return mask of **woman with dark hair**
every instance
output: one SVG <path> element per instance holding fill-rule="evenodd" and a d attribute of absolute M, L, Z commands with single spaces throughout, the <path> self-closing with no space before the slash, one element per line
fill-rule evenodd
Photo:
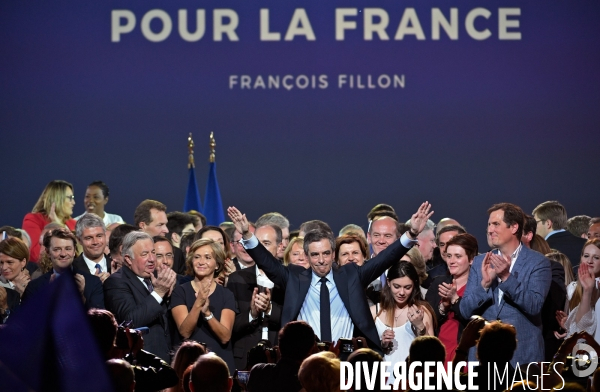
<path fill-rule="evenodd" d="M 18 238 L 14 237 L 10 237 L 0 242 L 0 286 L 12 289 L 22 295 L 27 285 L 31 279 L 26 267 L 29 257 L 29 250 L 26 244 Z"/>
<path fill-rule="evenodd" d="M 341 266 L 346 264 L 352 262 L 361 267 L 367 259 L 367 252 L 368 246 L 366 240 L 362 237 L 353 234 L 341 235 L 336 240 L 336 246 L 335 253 L 338 265 Z"/>
<path fill-rule="evenodd" d="M 228 364 L 231 374 L 235 369 L 234 358 L 230 340 L 237 307 L 233 293 L 216 283 L 216 278 L 223 269 L 225 256 L 222 246 L 210 239 L 199 239 L 192 244 L 186 260 L 187 274 L 194 276 L 194 280 L 183 284 L 176 287 L 171 297 L 170 309 L 180 335 L 184 339 L 189 339 L 205 343 L 207 348 L 223 359 Z"/>
<path fill-rule="evenodd" d="M 227 276 L 236 271 L 236 267 L 232 260 L 232 253 L 230 244 L 230 240 L 224 230 L 216 226 L 205 226 L 195 234 L 194 240 L 205 239 L 211 239 L 220 245 L 221 245 L 225 253 L 224 266 L 220 274 L 217 278 L 217 282 L 222 285 L 226 285 Z"/>
<path fill-rule="evenodd" d="M 94 181 L 88 185 L 85 193 L 84 200 L 85 213 L 75 218 L 75 220 L 79 220 L 86 213 L 93 213 L 99 216 L 103 221 L 107 228 L 114 223 L 118 223 L 122 224 L 125 223 L 121 216 L 105 212 L 105 207 L 109 199 L 109 187 L 102 181 Z"/>
<path fill-rule="evenodd" d="M 400 261 L 392 266 L 387 272 L 387 281 L 382 290 L 380 307 L 373 305 L 371 310 L 385 353 L 384 360 L 392 362 L 405 361 L 408 355 L 411 342 L 416 336 L 433 335 L 435 326 L 435 321 L 431 307 L 422 297 L 419 281 L 419 277 L 415 268 L 410 262 Z M 388 381 L 388 384 L 394 381 L 393 374 Z"/>
<path fill-rule="evenodd" d="M 56 223 L 73 231 L 75 228 L 76 221 L 71 217 L 75 203 L 75 198 L 73 192 L 73 187 L 70 183 L 60 180 L 55 180 L 48 183 L 33 208 L 31 213 L 26 214 L 21 227 L 27 232 L 31 239 L 32 243 L 30 251 L 30 261 L 38 263 L 40 248 L 39 240 L 42 232 L 45 226 L 50 223 Z"/>
<path fill-rule="evenodd" d="M 476 238 L 470 234 L 466 233 L 454 236 L 447 243 L 444 251 L 450 276 L 439 276 L 433 280 L 428 291 L 426 299 L 434 310 L 438 324 L 436 334 L 445 346 L 446 350 L 446 362 L 451 362 L 463 330 L 470 320 L 461 317 L 460 308 L 460 301 L 465 291 L 471 265 L 474 258 L 478 253 L 478 244 Z"/>

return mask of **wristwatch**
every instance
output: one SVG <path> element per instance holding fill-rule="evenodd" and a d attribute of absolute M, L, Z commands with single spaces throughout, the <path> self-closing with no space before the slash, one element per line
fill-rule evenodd
<path fill-rule="evenodd" d="M 205 316 L 204 319 L 207 321 L 211 320 L 214 316 L 212 312 L 211 312 L 209 316 Z"/>

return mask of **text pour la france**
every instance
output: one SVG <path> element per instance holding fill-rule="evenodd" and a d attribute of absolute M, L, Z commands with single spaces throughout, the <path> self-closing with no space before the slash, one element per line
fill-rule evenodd
<path fill-rule="evenodd" d="M 433 8 L 428 12 L 418 11 L 414 8 L 408 6 L 401 13 L 391 12 L 383 8 L 336 8 L 331 20 L 334 25 L 335 41 L 345 41 L 348 36 L 366 41 L 402 41 L 406 38 L 422 41 L 427 39 L 440 40 L 444 35 L 451 40 L 459 40 L 459 34 L 464 34 L 471 39 L 482 41 L 495 36 L 498 40 L 517 41 L 522 39 L 520 28 L 521 8 L 499 8 L 495 10 L 479 7 L 467 10 L 454 7 L 447 9 Z M 141 13 L 126 9 L 112 9 L 111 14 L 111 42 L 121 42 L 123 36 L 132 34 L 137 28 L 145 39 L 152 42 L 162 42 L 175 35 L 188 42 L 197 42 L 203 39 L 216 42 L 231 41 L 243 41 L 239 29 L 241 18 L 236 10 L 228 8 L 220 8 L 212 10 L 198 9 L 194 10 L 178 9 L 176 15 L 161 9 L 153 9 Z M 245 37 L 252 39 L 259 38 L 260 41 L 316 41 L 323 38 L 323 24 L 313 25 L 305 8 L 295 8 L 288 22 L 284 21 L 288 28 L 274 29 L 269 8 L 258 9 L 253 19 L 258 19 L 258 36 Z M 173 35 L 175 25 L 177 30 Z"/>

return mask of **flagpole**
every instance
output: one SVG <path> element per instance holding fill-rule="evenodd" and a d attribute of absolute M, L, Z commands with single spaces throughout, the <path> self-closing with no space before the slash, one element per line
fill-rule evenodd
<path fill-rule="evenodd" d="M 207 224 L 217 226 L 222 223 L 225 219 L 224 211 L 216 174 L 216 140 L 212 131 L 209 138 L 209 172 L 205 197 L 204 214 L 207 220 Z"/>
<path fill-rule="evenodd" d="M 187 140 L 188 154 L 188 185 L 185 199 L 183 212 L 195 211 L 202 212 L 202 207 L 200 197 L 195 174 L 194 149 L 195 144 L 192 137 L 192 133 L 190 132 Z"/>

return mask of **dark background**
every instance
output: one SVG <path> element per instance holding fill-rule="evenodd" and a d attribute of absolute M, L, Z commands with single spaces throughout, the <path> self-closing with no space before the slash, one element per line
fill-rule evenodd
<path fill-rule="evenodd" d="M 446 216 L 454 217 L 485 242 L 486 210 L 493 203 L 510 200 L 530 212 L 541 201 L 556 199 L 565 205 L 569 215 L 598 215 L 597 159 L 600 118 L 600 3 L 593 1 L 376 1 L 256 1 L 131 1 L 81 2 L 62 0 L 50 2 L 4 0 L 0 5 L 0 131 L 3 168 L 0 178 L 0 223 L 20 226 L 24 215 L 30 211 L 46 183 L 57 178 L 74 183 L 76 199 L 75 216 L 84 212 L 83 197 L 87 183 L 100 179 L 108 184 L 112 193 L 106 210 L 132 222 L 135 206 L 146 197 L 163 201 L 171 210 L 182 210 L 187 183 L 187 134 L 192 131 L 196 145 L 196 170 L 203 201 L 208 165 L 208 135 L 213 130 L 217 141 L 218 178 L 224 205 L 236 205 L 253 220 L 267 211 L 279 211 L 289 218 L 294 229 L 308 219 L 325 219 L 336 231 L 349 222 L 366 226 L 366 214 L 375 203 L 391 203 L 406 220 L 422 200 L 430 200 L 436 212 L 434 221 Z M 362 13 L 357 18 L 358 30 L 346 32 L 346 41 L 334 41 L 335 7 L 382 7 L 390 14 L 389 41 L 362 40 Z M 229 90 L 228 79 L 230 75 L 329 75 L 329 89 Z M 310 43 L 301 36 L 290 42 L 260 42 L 259 37 L 259 8 L 270 8 L 271 31 L 285 32 L 295 8 L 305 7 L 317 39 Z M 337 74 L 405 74 L 406 89 L 337 89 Z M 166 10 L 174 21 L 171 36 L 160 44 L 147 41 L 139 31 L 143 13 L 156 8 Z M 184 42 L 177 33 L 177 10 L 184 8 L 193 16 L 197 7 L 206 9 L 207 21 L 205 37 L 194 43 Z M 430 16 L 432 7 L 439 7 L 447 17 L 451 6 L 459 9 L 460 39 L 432 41 Z M 212 41 L 212 12 L 214 8 L 233 8 L 239 16 L 238 42 Z M 499 41 L 497 31 L 498 7 L 520 7 L 520 41 Z M 402 41 L 392 40 L 405 7 L 415 7 L 427 39 L 422 42 L 409 35 Z M 114 44 L 109 38 L 112 9 L 132 9 L 138 21 L 135 30 Z M 475 7 L 485 7 L 493 13 L 489 20 L 478 19 L 477 28 L 489 27 L 493 37 L 481 42 L 466 35 L 464 16 Z M 161 26 L 156 20 L 151 27 L 157 32 Z"/>

